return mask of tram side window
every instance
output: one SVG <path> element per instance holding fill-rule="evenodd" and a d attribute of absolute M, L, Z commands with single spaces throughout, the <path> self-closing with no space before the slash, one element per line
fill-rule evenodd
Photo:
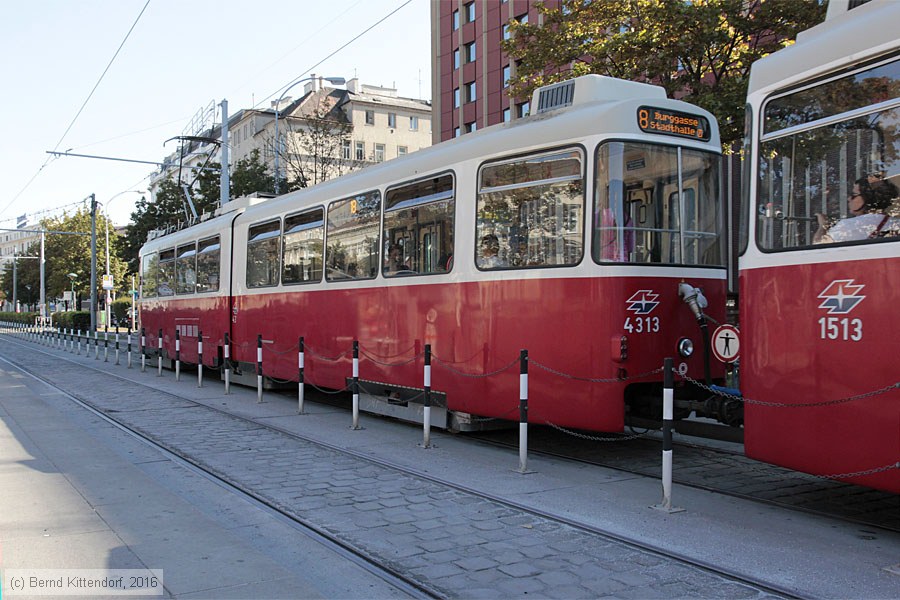
<path fill-rule="evenodd" d="M 573 265 L 579 263 L 583 255 L 583 217 L 584 203 L 583 156 L 579 149 L 538 154 L 513 160 L 485 165 L 480 173 L 476 218 L 476 266 L 480 269 L 513 268 L 528 268 Z"/>
<path fill-rule="evenodd" d="M 279 218 L 268 222 L 250 226 L 248 233 L 247 264 L 246 281 L 249 288 L 274 286 L 278 284 L 281 224 Z"/>
<path fill-rule="evenodd" d="M 720 233 L 722 225 L 718 201 L 720 161 L 716 154 L 684 148 L 633 142 L 606 142 L 597 151 L 596 180 L 592 224 L 592 255 L 596 262 L 703 265 L 708 266 L 723 266 L 724 260 Z"/>
<path fill-rule="evenodd" d="M 282 280 L 284 284 L 311 283 L 321 282 L 323 270 L 324 232 L 324 209 L 318 208 L 295 215 L 285 217 L 283 244 L 283 265 Z"/>
<path fill-rule="evenodd" d="M 166 250 L 160 252 L 159 257 L 158 284 L 158 295 L 161 297 L 174 295 L 175 291 L 175 248 Z"/>
<path fill-rule="evenodd" d="M 196 242 L 189 245 L 178 246 L 176 250 L 176 262 L 175 266 L 176 282 L 176 294 L 191 294 L 195 292 L 196 286 L 196 260 L 197 256 L 196 247 Z"/>
<path fill-rule="evenodd" d="M 198 293 L 217 291 L 219 287 L 221 248 L 219 235 L 214 237 L 198 241 L 197 260 L 197 277 L 196 288 Z"/>
<path fill-rule="evenodd" d="M 454 182 L 451 173 L 422 180 L 388 190 L 385 195 L 385 208 L 383 234 L 384 246 L 384 260 L 382 271 L 386 277 L 443 273 L 449 270 L 453 251 L 454 231 Z"/>
<path fill-rule="evenodd" d="M 381 211 L 381 194 L 376 190 L 349 198 L 333 202 L 328 206 L 327 225 L 326 276 L 327 281 L 339 281 L 351 279 L 369 279 L 375 277 L 379 269 L 379 230 Z"/>
<path fill-rule="evenodd" d="M 807 249 L 817 244 L 870 243 L 900 240 L 900 153 L 900 109 L 895 106 L 900 94 L 900 61 L 895 60 L 800 91 L 771 99 L 764 108 L 765 131 L 760 145 L 757 202 L 757 242 L 763 250 Z"/>
<path fill-rule="evenodd" d="M 142 284 L 141 291 L 141 297 L 146 298 L 157 297 L 157 282 L 159 266 L 159 256 L 156 252 L 143 256 L 142 262 L 141 279 Z"/>

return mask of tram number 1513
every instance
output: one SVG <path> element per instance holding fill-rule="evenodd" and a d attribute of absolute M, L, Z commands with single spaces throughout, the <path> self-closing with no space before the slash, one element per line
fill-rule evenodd
<path fill-rule="evenodd" d="M 624 330 L 630 333 L 655 333 L 659 331 L 659 317 L 633 317 L 628 316 L 623 326 Z"/>
<path fill-rule="evenodd" d="M 861 319 L 857 318 L 853 319 L 834 317 L 821 317 L 818 321 L 820 328 L 820 339 L 852 341 L 861 341 L 863 334 L 863 323 Z"/>

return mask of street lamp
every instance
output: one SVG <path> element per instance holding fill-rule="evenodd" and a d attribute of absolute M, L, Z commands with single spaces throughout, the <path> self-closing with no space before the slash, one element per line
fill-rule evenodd
<path fill-rule="evenodd" d="M 334 85 L 343 85 L 347 82 L 341 77 L 321 77 L 313 76 L 301 79 L 293 83 L 286 88 L 276 102 L 275 107 L 275 184 L 274 182 L 275 193 L 278 194 L 280 185 L 279 180 L 279 166 L 280 144 L 278 127 L 279 113 L 279 107 L 282 100 L 287 92 L 298 84 L 317 79 L 322 79 Z"/>
<path fill-rule="evenodd" d="M 108 207 L 111 202 L 118 197 L 127 193 L 135 193 L 144 194 L 145 190 L 126 190 L 116 194 L 104 203 L 104 214 L 106 241 L 106 273 L 104 279 L 103 286 L 106 291 L 106 306 L 105 311 L 106 319 L 105 323 L 108 328 L 110 323 L 111 309 L 110 305 L 111 303 L 112 277 L 110 271 L 109 229 L 109 224 Z"/>
<path fill-rule="evenodd" d="M 69 273 L 68 276 L 71 281 L 71 292 L 72 310 L 76 310 L 76 303 L 74 289 L 74 284 L 78 277 L 77 273 Z"/>

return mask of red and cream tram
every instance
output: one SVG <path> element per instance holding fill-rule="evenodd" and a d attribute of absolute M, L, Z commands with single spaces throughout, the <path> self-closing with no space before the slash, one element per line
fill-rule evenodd
<path fill-rule="evenodd" d="M 660 87 L 590 75 L 536 91 L 533 102 L 537 114 L 485 129 L 319 185 L 267 200 L 236 200 L 200 224 L 154 238 L 143 247 L 141 321 L 152 350 L 162 329 L 165 356 L 173 357 L 175 329 L 182 333 L 182 360 L 196 361 L 196 334 L 202 330 L 206 365 L 221 364 L 224 333 L 231 335 L 231 358 L 255 378 L 258 336 L 262 336 L 265 377 L 297 381 L 297 346 L 302 335 L 306 346 L 305 381 L 338 390 L 347 386 L 353 340 L 359 340 L 362 387 L 390 414 L 403 405 L 415 412 L 415 392 L 422 387 L 423 345 L 431 344 L 435 363 L 432 385 L 447 404 L 435 426 L 466 428 L 471 416 L 518 418 L 518 354 L 524 347 L 531 355 L 529 421 L 591 430 L 622 431 L 626 405 L 636 413 L 660 402 L 663 358 L 676 355 L 680 370 L 699 379 L 722 377 L 704 366 L 702 334 L 695 317 L 678 294 L 682 282 L 704 291 L 713 317 L 724 319 L 725 287 L 720 196 L 720 143 L 714 117 L 699 108 L 667 98 Z"/>
<path fill-rule="evenodd" d="M 900 310 L 900 199 L 897 191 L 900 181 L 900 2 L 878 0 L 870 2 L 831 0 L 826 22 L 798 36 L 797 43 L 758 62 L 752 68 L 748 101 L 746 204 L 744 251 L 740 259 L 740 309 L 742 332 L 741 388 L 745 398 L 745 445 L 748 456 L 802 471 L 900 493 Z"/>

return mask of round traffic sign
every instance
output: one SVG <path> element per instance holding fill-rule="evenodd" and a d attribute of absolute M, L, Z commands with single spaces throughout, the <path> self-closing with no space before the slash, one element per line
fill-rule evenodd
<path fill-rule="evenodd" d="M 712 336 L 712 351 L 714 355 L 719 361 L 727 363 L 734 362 L 739 356 L 740 344 L 738 328 L 728 324 L 723 324 L 716 328 Z"/>

